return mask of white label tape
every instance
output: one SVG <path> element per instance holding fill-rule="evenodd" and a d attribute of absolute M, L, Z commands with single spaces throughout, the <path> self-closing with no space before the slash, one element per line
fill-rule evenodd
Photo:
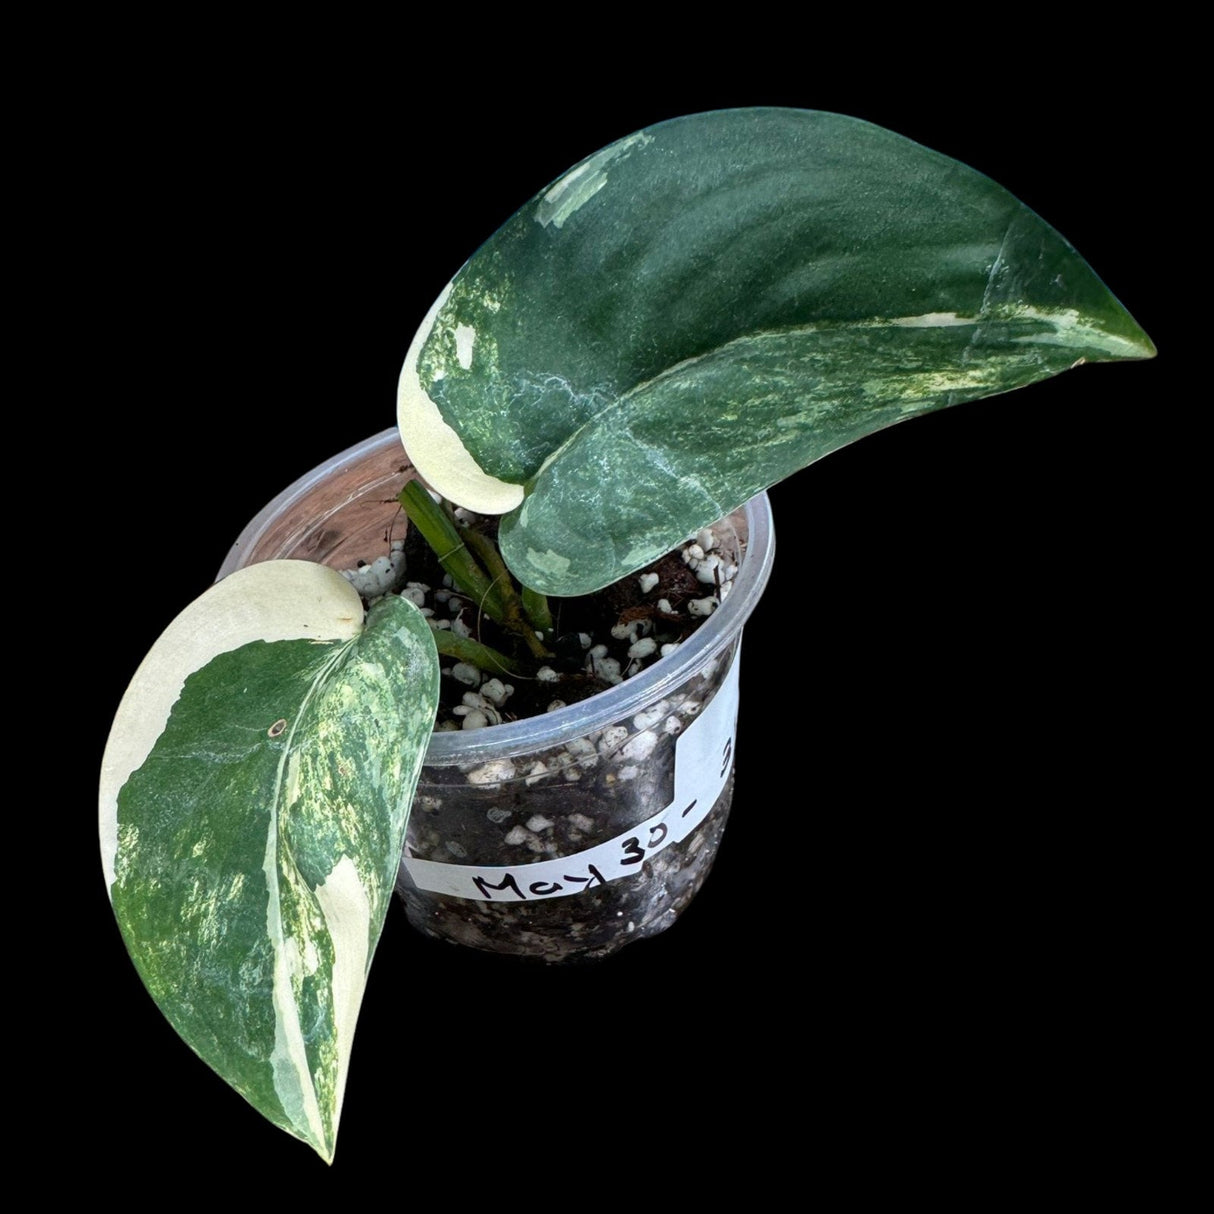
<path fill-rule="evenodd" d="M 674 800 L 654 815 L 612 839 L 567 857 L 524 865 L 508 866 L 457 865 L 406 857 L 403 862 L 414 883 L 421 889 L 461 898 L 485 901 L 524 901 L 572 895 L 601 884 L 636 874 L 648 857 L 689 836 L 704 820 L 725 786 L 732 768 L 738 705 L 739 650 L 735 651 L 731 668 L 708 707 L 676 738 Z"/>

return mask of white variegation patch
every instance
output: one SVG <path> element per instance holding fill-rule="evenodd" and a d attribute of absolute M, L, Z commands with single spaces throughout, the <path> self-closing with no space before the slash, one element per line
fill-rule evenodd
<path fill-rule="evenodd" d="M 908 327 L 946 327 L 962 325 L 970 325 L 976 323 L 976 318 L 961 316 L 954 312 L 933 312 L 915 316 L 896 317 L 887 322 L 895 326 Z"/>
<path fill-rule="evenodd" d="M 552 574 L 560 574 L 565 572 L 571 564 L 570 558 L 564 556 L 550 549 L 544 553 L 530 547 L 527 551 L 527 558 L 531 565 L 537 570 Z"/>
<path fill-rule="evenodd" d="M 303 955 L 298 940 L 285 932 L 281 912 L 280 874 L 278 867 L 278 837 L 276 821 L 272 814 L 263 868 L 270 892 L 267 904 L 267 934 L 272 944 L 274 957 L 273 1002 L 275 1017 L 275 1040 L 270 1062 L 273 1071 L 275 1091 L 297 1134 L 306 1140 L 328 1161 L 331 1155 L 324 1122 L 309 1064 L 295 996 L 295 980 L 304 968 Z"/>
<path fill-rule="evenodd" d="M 459 364 L 462 369 L 467 370 L 471 368 L 474 343 L 475 343 L 476 331 L 473 327 L 465 324 L 456 325 L 455 331 L 456 353 Z"/>
<path fill-rule="evenodd" d="M 559 230 L 569 218 L 605 186 L 608 178 L 606 167 L 614 161 L 627 157 L 635 147 L 644 146 L 653 141 L 653 136 L 641 131 L 621 140 L 602 150 L 568 172 L 545 193 L 537 205 L 535 219 L 545 228 L 551 225 Z"/>
<path fill-rule="evenodd" d="M 1155 347 L 1149 340 L 1133 341 L 1094 325 L 1082 318 L 1076 309 L 1047 309 L 1029 305 L 1004 306 L 996 310 L 999 315 L 1018 319 L 1039 321 L 1049 326 L 1051 331 L 1013 339 L 1017 344 L 1053 344 L 1063 346 L 1090 345 L 1106 353 L 1112 358 L 1134 358 L 1149 357 L 1155 355 Z"/>
<path fill-rule="evenodd" d="M 276 1092 L 299 1132 L 329 1163 L 341 1112 L 357 1020 L 365 987 L 371 949 L 372 907 L 353 860 L 344 855 L 315 893 L 334 952 L 330 983 L 337 1058 L 334 1091 L 318 1093 L 309 1064 L 294 995 L 294 982 L 317 971 L 319 958 L 310 940 L 304 949 L 274 914 L 279 900 L 271 898 L 267 928 L 275 946 L 274 1004 L 276 1021 L 274 1053 L 271 1058 Z M 265 871 L 276 889 L 279 875 L 271 871 L 276 834 L 271 834 Z"/>
<path fill-rule="evenodd" d="M 359 1010 L 365 986 L 370 957 L 371 905 L 354 863 L 348 856 L 343 856 L 326 880 L 315 892 L 333 944 L 334 960 L 332 977 L 333 1013 L 337 1038 L 338 1076 L 334 1102 L 334 1125 L 340 1117 L 350 1057 Z"/>
<path fill-rule="evenodd" d="M 454 430 L 442 417 L 438 407 L 421 384 L 416 365 L 452 289 L 449 283 L 421 324 L 406 355 L 398 384 L 397 419 L 402 442 L 413 464 L 429 485 L 451 501 L 477 513 L 504 514 L 515 508 L 523 500 L 524 488 L 492 476 L 480 467 Z M 469 326 L 456 326 L 457 358 L 464 370 L 471 366 L 472 340 L 466 337 L 466 364 L 461 353 L 459 331 Z"/>

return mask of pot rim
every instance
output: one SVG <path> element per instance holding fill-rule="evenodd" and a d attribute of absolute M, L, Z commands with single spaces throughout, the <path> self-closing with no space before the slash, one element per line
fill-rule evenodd
<path fill-rule="evenodd" d="M 585 700 L 546 714 L 473 731 L 434 732 L 424 760 L 425 766 L 453 766 L 513 757 L 553 747 L 609 726 L 668 695 L 732 642 L 754 609 L 769 578 L 774 557 L 775 537 L 768 494 L 760 492 L 742 506 L 747 528 L 747 545 L 728 595 L 706 622 L 673 654 L 654 663 L 643 672 Z M 244 564 L 243 558 L 267 527 L 339 468 L 401 440 L 393 426 L 342 451 L 306 473 L 277 495 L 247 524 L 226 557 L 215 579 L 219 580 Z"/>

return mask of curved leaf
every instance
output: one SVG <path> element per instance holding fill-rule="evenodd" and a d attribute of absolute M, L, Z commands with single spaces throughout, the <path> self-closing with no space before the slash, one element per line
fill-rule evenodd
<path fill-rule="evenodd" d="M 881 128 L 840 115 L 781 109 L 718 111 L 674 120 L 632 135 L 582 162 L 512 217 L 462 269 L 418 332 L 402 375 L 399 414 L 403 441 L 426 478 L 456 497 L 473 482 L 469 467 L 528 496 L 503 522 L 502 552 L 520 580 L 549 594 L 587 593 L 649 562 L 695 529 L 825 453 L 903 418 L 1031 383 L 1082 361 L 1149 357 L 1151 342 L 1068 242 L 1003 189 L 976 171 Z M 445 478 L 453 448 L 463 462 L 458 487 Z"/>
<path fill-rule="evenodd" d="M 170 625 L 138 671 L 118 711 L 103 765 L 100 830 L 113 907 L 139 974 L 172 1025 L 198 1054 L 270 1120 L 332 1158 L 353 1032 L 368 969 L 393 888 L 411 798 L 436 711 L 438 666 L 429 626 L 412 604 L 394 596 L 374 605 L 363 628 L 360 597 L 338 573 L 322 566 L 292 561 L 252 565 L 217 584 Z"/>

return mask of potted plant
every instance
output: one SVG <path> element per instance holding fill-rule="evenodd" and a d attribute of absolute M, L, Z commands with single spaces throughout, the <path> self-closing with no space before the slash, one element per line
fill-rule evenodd
<path fill-rule="evenodd" d="M 824 454 L 899 419 L 1026 384 L 1084 361 L 1151 356 L 1154 347 L 1069 245 L 1028 210 L 982 176 L 868 124 L 814 112 L 726 111 L 662 124 L 602 149 L 545 189 L 469 261 L 423 322 L 401 373 L 400 425 L 410 457 L 433 486 L 480 512 L 503 512 L 502 555 L 524 585 L 553 596 L 588 592 L 641 570 L 684 537 Z M 102 776 L 102 838 L 113 902 L 144 980 L 189 1044 L 269 1117 L 331 1158 L 359 995 L 396 875 L 410 797 L 429 741 L 439 671 L 428 623 L 398 595 L 373 605 L 364 626 L 358 594 L 331 569 L 273 561 L 235 573 L 184 613 L 140 669 L 119 712 Z"/>
<path fill-rule="evenodd" d="M 428 745 L 398 884 L 412 921 L 423 933 L 496 952 L 554 960 L 598 958 L 668 927 L 696 893 L 712 862 L 732 799 L 732 758 L 741 629 L 771 573 L 773 533 L 765 494 L 698 532 L 676 550 L 604 595 L 564 598 L 543 610 L 543 643 L 520 644 L 499 604 L 485 601 L 488 579 L 472 547 L 489 543 L 479 523 L 460 524 L 423 493 L 392 429 L 342 453 L 289 488 L 243 531 L 220 576 L 265 560 L 301 558 L 341 567 L 364 592 L 393 584 L 430 614 L 447 679 L 438 726 Z M 398 497 L 410 515 L 412 551 L 391 536 L 403 530 Z M 458 553 L 446 573 L 434 551 Z M 376 562 L 353 568 L 355 558 L 379 553 Z M 516 619 L 527 611 L 521 598 L 513 600 Z"/>

